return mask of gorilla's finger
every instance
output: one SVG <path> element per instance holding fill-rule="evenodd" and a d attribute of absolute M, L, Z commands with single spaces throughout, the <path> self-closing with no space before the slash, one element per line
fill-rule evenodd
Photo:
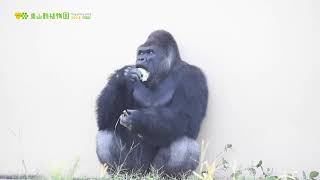
<path fill-rule="evenodd" d="M 121 114 L 119 118 L 120 125 L 121 124 L 122 124 L 123 121 L 125 121 L 125 115 L 123 114 Z"/>
<path fill-rule="evenodd" d="M 139 76 L 136 74 L 130 74 L 130 77 L 132 81 L 134 81 L 139 80 Z"/>
<path fill-rule="evenodd" d="M 119 121 L 121 125 L 129 129 L 130 131 L 132 128 L 131 122 L 130 118 L 126 117 L 122 114 L 119 119 L 121 120 Z"/>
<path fill-rule="evenodd" d="M 132 68 L 131 71 L 136 74 L 137 74 L 140 79 L 142 76 L 141 70 L 140 72 L 138 69 L 139 68 Z"/>
<path fill-rule="evenodd" d="M 137 134 L 139 138 L 143 139 L 143 136 L 141 134 Z"/>
<path fill-rule="evenodd" d="M 118 119 L 121 121 L 121 119 L 125 118 L 124 117 L 124 114 L 121 114 Z"/>
<path fill-rule="evenodd" d="M 131 67 L 126 67 L 128 68 L 124 69 L 124 73 L 126 73 L 131 72 L 129 71 L 133 68 Z"/>

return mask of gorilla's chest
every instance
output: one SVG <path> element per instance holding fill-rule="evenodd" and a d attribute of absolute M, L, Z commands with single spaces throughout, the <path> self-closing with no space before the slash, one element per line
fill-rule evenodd
<path fill-rule="evenodd" d="M 164 81 L 156 88 L 152 90 L 146 87 L 142 84 L 141 83 L 137 83 L 134 87 L 133 93 L 133 97 L 136 104 L 142 107 L 153 107 L 162 106 L 166 105 L 170 103 L 173 97 L 175 90 L 175 86 L 173 82 L 173 80 L 168 79 Z"/>

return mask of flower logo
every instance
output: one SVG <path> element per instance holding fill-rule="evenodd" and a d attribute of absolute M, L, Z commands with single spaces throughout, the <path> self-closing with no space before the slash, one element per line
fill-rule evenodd
<path fill-rule="evenodd" d="M 20 12 L 15 12 L 15 14 L 14 14 L 17 20 L 20 20 L 22 16 L 22 13 Z"/>
<path fill-rule="evenodd" d="M 28 14 L 25 12 L 15 12 L 14 14 L 17 20 L 26 19 L 28 18 Z"/>

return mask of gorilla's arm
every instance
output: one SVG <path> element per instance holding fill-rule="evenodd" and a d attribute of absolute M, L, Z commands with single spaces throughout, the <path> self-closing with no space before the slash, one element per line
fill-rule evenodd
<path fill-rule="evenodd" d="M 179 74 L 183 77 L 178 83 L 179 83 L 174 95 L 172 101 L 168 106 L 152 107 L 138 110 L 133 117 L 132 121 L 133 125 L 133 130 L 142 135 L 145 140 L 152 144 L 159 146 L 163 146 L 169 144 L 179 137 L 183 136 L 187 136 L 195 139 L 198 135 L 202 119 L 205 115 L 207 104 L 208 92 L 206 80 L 200 69 L 191 66 Z"/>
<path fill-rule="evenodd" d="M 96 108 L 97 116 L 98 130 L 110 129 L 112 130 L 114 129 L 118 119 L 124 109 L 128 108 L 128 105 L 131 101 L 130 88 L 126 79 L 124 75 L 124 70 L 129 66 L 126 66 L 116 71 L 110 78 L 107 84 L 102 91 L 97 100 L 97 110 Z"/>

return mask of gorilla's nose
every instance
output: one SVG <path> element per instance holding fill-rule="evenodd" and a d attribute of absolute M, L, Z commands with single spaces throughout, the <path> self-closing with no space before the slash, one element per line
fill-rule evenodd
<path fill-rule="evenodd" d="M 141 62 L 146 60 L 144 59 L 146 58 L 138 58 L 138 61 L 142 61 Z"/>

